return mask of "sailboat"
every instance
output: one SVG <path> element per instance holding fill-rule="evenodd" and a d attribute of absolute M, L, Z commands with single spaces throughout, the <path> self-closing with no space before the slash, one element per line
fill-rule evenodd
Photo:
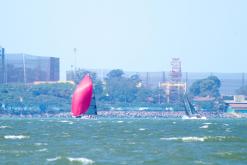
<path fill-rule="evenodd" d="M 72 117 L 80 117 L 84 114 L 92 115 L 96 115 L 97 113 L 97 109 L 96 105 L 95 96 L 93 93 L 93 84 L 92 80 L 88 74 L 84 76 L 84 77 L 78 85 L 75 90 L 72 97 L 71 113 Z"/>
<path fill-rule="evenodd" d="M 184 107 L 185 109 L 185 113 L 186 115 L 181 118 L 184 119 L 200 119 L 204 120 L 208 119 L 204 116 L 201 116 L 195 109 L 195 108 L 190 101 L 187 95 L 185 94 L 183 98 Z"/>

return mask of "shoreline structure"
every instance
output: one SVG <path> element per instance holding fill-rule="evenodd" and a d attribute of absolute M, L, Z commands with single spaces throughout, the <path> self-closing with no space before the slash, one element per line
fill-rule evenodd
<path fill-rule="evenodd" d="M 99 117 L 108 118 L 181 118 L 185 115 L 185 111 L 124 111 L 114 110 L 108 111 L 100 110 L 102 111 L 98 111 L 98 115 L 83 115 L 82 118 L 95 118 Z M 30 115 L 32 114 L 24 115 L 20 115 L 4 114 L 0 114 L 0 118 L 3 117 L 8 117 L 27 118 L 49 118 L 53 117 L 62 118 L 72 118 L 70 113 L 68 111 L 68 113 L 48 114 L 49 113 L 40 114 L 36 114 Z M 208 119 L 227 118 L 247 118 L 247 114 L 232 113 L 212 112 L 199 112 L 199 114 L 208 118 Z"/>

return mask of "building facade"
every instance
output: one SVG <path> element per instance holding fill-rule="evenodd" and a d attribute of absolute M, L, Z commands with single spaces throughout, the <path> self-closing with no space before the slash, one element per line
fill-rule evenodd
<path fill-rule="evenodd" d="M 22 54 L 21 53 L 17 54 L 5 54 L 5 55 L 2 61 L 3 66 L 5 66 L 5 69 L 1 69 L 1 74 L 5 75 L 5 80 L 6 81 L 1 81 L 1 83 L 31 83 L 37 81 L 58 81 L 59 79 L 60 66 L 59 62 L 59 58 L 51 57 L 47 57 L 35 56 L 26 54 Z"/>

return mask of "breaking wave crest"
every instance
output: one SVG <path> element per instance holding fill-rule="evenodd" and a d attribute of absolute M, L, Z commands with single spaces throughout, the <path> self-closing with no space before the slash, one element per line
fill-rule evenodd
<path fill-rule="evenodd" d="M 10 128 L 12 127 L 8 126 L 2 125 L 4 126 L 0 126 L 0 129 Z"/>
<path fill-rule="evenodd" d="M 49 150 L 47 148 L 43 148 L 36 151 L 40 152 L 47 152 Z"/>
<path fill-rule="evenodd" d="M 3 137 L 6 139 L 10 139 L 14 140 L 18 139 L 18 140 L 22 139 L 26 139 L 31 138 L 29 136 L 19 135 L 7 135 Z"/>
<path fill-rule="evenodd" d="M 208 127 L 208 125 L 204 125 L 198 128 L 204 129 L 207 129 Z"/>
<path fill-rule="evenodd" d="M 67 159 L 72 162 L 79 162 L 83 164 L 84 165 L 89 165 L 94 163 L 94 161 L 93 160 L 81 157 L 82 158 L 76 158 L 68 157 Z"/>
<path fill-rule="evenodd" d="M 201 141 L 202 143 L 204 140 L 204 138 L 198 137 L 171 137 L 169 138 L 160 138 L 160 140 L 174 141 L 172 140 L 176 141 L 191 142 Z"/>
<path fill-rule="evenodd" d="M 45 143 L 34 143 L 35 146 L 47 146 L 49 144 Z"/>
<path fill-rule="evenodd" d="M 160 138 L 160 140 L 173 141 L 192 142 L 231 142 L 238 141 L 242 141 L 244 140 L 237 137 L 231 136 L 204 136 L 202 137 L 172 137 L 164 138 Z"/>
<path fill-rule="evenodd" d="M 66 159 L 71 162 L 80 163 L 83 165 L 90 165 L 94 163 L 94 161 L 90 159 L 81 157 L 78 158 L 68 157 L 65 158 L 60 156 L 56 156 L 58 157 L 50 158 L 45 159 L 49 162 L 58 161 L 56 160 Z"/>
<path fill-rule="evenodd" d="M 52 158 L 48 158 L 47 161 L 52 162 L 52 161 L 56 161 L 62 158 L 61 156 L 57 156 L 59 157 Z"/>
<path fill-rule="evenodd" d="M 63 123 L 74 124 L 72 121 L 64 120 L 58 122 Z"/>

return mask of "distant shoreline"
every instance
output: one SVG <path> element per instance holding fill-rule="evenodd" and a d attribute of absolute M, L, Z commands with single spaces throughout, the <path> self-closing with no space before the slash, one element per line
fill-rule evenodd
<path fill-rule="evenodd" d="M 113 110 L 109 111 L 105 110 L 100 110 L 99 112 L 98 110 L 98 115 L 83 115 L 82 118 L 95 118 L 99 117 L 108 118 L 181 118 L 186 114 L 182 111 L 133 111 L 125 111 Z M 5 118 L 3 117 L 10 118 L 72 118 L 69 112 L 68 113 L 48 114 L 47 113 L 43 114 L 36 114 L 30 115 L 32 114 L 22 115 L 4 114 L 0 114 L 0 118 Z M 247 118 L 247 114 L 233 113 L 225 113 L 219 112 L 221 113 L 213 112 L 200 112 L 199 114 L 208 118 L 208 119 L 227 118 Z"/>

